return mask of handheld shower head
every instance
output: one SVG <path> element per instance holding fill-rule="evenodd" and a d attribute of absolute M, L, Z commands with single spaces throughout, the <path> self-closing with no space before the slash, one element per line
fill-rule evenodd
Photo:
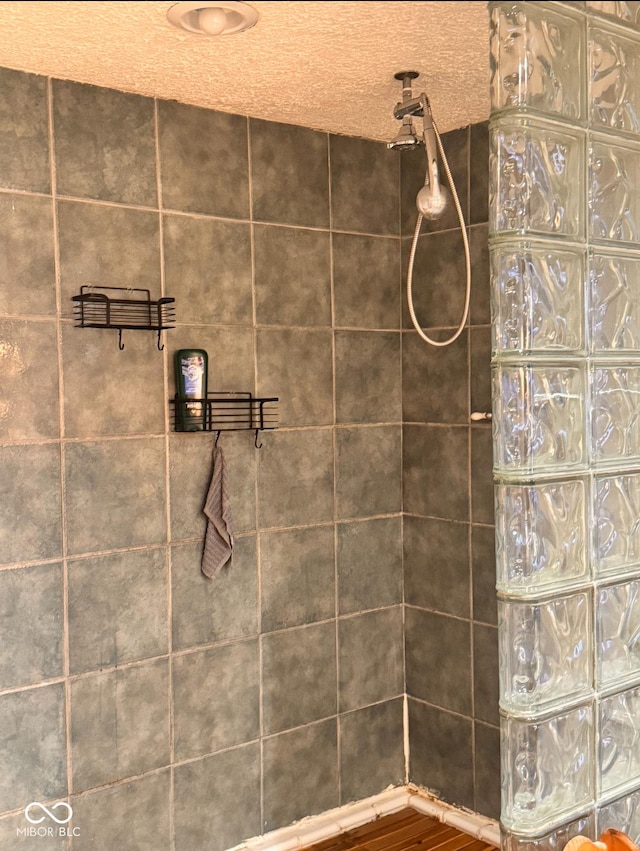
<path fill-rule="evenodd" d="M 425 184 L 418 193 L 416 199 L 416 205 L 419 212 L 424 218 L 431 220 L 437 219 L 443 214 L 448 202 L 448 194 L 445 189 L 440 183 L 437 159 L 437 146 L 436 133 L 430 111 L 425 118 L 424 137 L 427 156 L 427 167 Z"/>

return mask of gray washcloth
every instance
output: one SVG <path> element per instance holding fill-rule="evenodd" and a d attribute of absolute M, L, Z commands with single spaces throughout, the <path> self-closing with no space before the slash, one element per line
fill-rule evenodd
<path fill-rule="evenodd" d="M 221 448 L 214 447 L 213 456 L 213 469 L 211 481 L 203 511 L 207 519 L 207 525 L 201 566 L 202 572 L 206 577 L 211 578 L 217 575 L 230 558 L 232 554 L 234 544 L 232 527 L 231 512 L 227 494 L 226 470 L 224 456 Z"/>

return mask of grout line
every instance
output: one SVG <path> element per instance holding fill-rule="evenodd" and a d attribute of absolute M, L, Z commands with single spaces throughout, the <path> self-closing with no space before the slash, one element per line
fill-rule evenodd
<path fill-rule="evenodd" d="M 169 408 L 169 355 L 165 336 L 162 353 L 162 371 L 164 430 L 165 520 L 165 542 L 163 546 L 165 554 L 166 602 L 167 628 L 167 690 L 168 710 L 167 714 L 169 753 L 169 803 L 168 810 L 169 842 L 172 850 L 175 846 L 174 805 L 174 757 L 175 749 L 173 679 L 173 642 L 172 627 L 173 623 L 172 582 L 171 520 L 170 453 L 171 449 L 170 440 L 171 420 Z M 160 146 L 159 115 L 158 99 L 153 99 L 154 147 L 156 178 L 159 254 L 160 292 L 163 297 L 166 293 L 166 275 L 163 200 Z"/>
<path fill-rule="evenodd" d="M 332 410 L 332 451 L 333 473 L 333 514 L 334 572 L 334 648 L 336 668 L 335 690 L 336 698 L 336 758 L 337 800 L 342 801 L 341 741 L 340 661 L 339 606 L 339 585 L 338 552 L 339 542 L 337 517 L 338 513 L 338 469 L 337 392 L 336 319 L 335 284 L 335 260 L 332 179 L 331 137 L 326 133 L 329 228 L 330 233 L 329 246 L 330 298 L 331 340 Z"/>
<path fill-rule="evenodd" d="M 263 672 L 262 588 L 262 530 L 258 530 L 259 494 L 259 473 L 260 455 L 255 456 L 253 471 L 254 517 L 256 532 L 256 548 L 255 565 L 257 585 L 256 614 L 257 631 L 256 635 L 258 658 L 258 714 L 259 780 L 259 816 L 261 829 L 265 823 L 264 784 L 264 695 Z M 247 116 L 247 143 L 249 222 L 251 276 L 252 320 L 252 337 L 254 386 L 257 396 L 259 381 L 257 305 L 256 274 L 255 223 L 253 217 L 254 199 L 251 122 Z"/>
<path fill-rule="evenodd" d="M 67 797 L 73 793 L 73 778 L 70 664 L 69 583 L 67 551 L 67 531 L 65 462 L 64 439 L 65 432 L 64 409 L 64 383 L 62 325 L 61 321 L 62 307 L 62 293 L 60 247 L 57 196 L 57 177 L 55 157 L 55 144 L 52 79 L 47 77 L 48 136 L 49 146 L 54 262 L 56 309 L 57 364 L 58 374 L 59 434 L 58 442 L 60 463 L 61 551 L 63 608 L 62 619 L 63 641 L 63 679 L 65 699 L 65 750 L 67 782 Z M 72 845 L 69 837 L 65 844 L 68 848 Z"/>

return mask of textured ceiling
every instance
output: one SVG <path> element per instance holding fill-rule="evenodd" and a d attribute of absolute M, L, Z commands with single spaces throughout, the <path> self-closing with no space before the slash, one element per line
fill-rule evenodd
<path fill-rule="evenodd" d="M 488 15 L 486 2 L 289 2 L 250 2 L 260 15 L 256 26 L 242 34 L 210 38 L 178 30 L 168 23 L 166 13 L 174 2 L 50 2 L 0 2 L 0 66 L 66 79 L 337 133 L 379 140 L 393 136 L 399 127 L 392 115 L 393 106 L 400 97 L 400 84 L 392 78 L 396 71 L 414 69 L 421 73 L 414 85 L 428 94 L 439 129 L 443 132 L 488 118 Z"/>

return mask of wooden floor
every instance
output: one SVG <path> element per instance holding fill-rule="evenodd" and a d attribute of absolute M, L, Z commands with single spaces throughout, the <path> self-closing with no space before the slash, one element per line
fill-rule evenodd
<path fill-rule="evenodd" d="M 494 846 L 465 834 L 454 828 L 445 825 L 433 818 L 419 813 L 412 809 L 404 809 L 396 813 L 378 818 L 374 821 L 314 845 L 304 851 L 352 851 L 359 849 L 363 851 L 433 851 L 487 851 L 495 851 Z"/>

